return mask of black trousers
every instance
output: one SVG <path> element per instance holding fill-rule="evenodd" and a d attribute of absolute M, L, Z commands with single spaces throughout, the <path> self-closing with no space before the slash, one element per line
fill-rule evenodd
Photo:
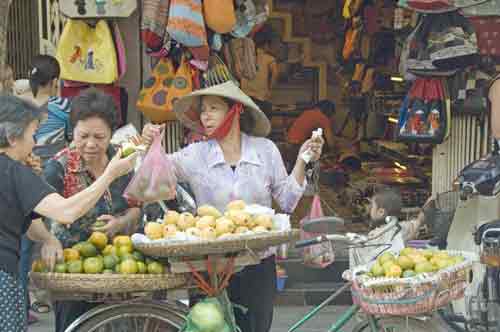
<path fill-rule="evenodd" d="M 227 289 L 230 300 L 233 304 L 238 304 L 249 310 L 245 313 L 238 308 L 234 308 L 236 321 L 242 332 L 269 332 L 271 327 L 273 318 L 273 307 L 276 290 L 276 271 L 275 256 L 270 257 L 262 260 L 260 264 L 247 267 L 242 271 L 234 275 L 231 279 Z M 190 293 L 190 305 L 192 306 L 201 300 L 204 296 L 197 291 Z"/>
<path fill-rule="evenodd" d="M 64 332 L 71 324 L 74 321 L 80 316 L 90 310 L 101 304 L 98 303 L 90 303 L 82 301 L 59 301 L 54 303 L 54 309 L 56 324 L 56 332 Z"/>

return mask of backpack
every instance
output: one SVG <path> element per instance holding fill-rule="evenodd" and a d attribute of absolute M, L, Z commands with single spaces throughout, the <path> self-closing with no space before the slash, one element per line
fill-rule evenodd
<path fill-rule="evenodd" d="M 403 104 L 400 109 L 397 136 L 398 141 L 410 143 L 416 143 L 439 144 L 443 142 L 448 135 L 451 117 L 450 108 L 450 104 L 444 81 L 438 78 L 429 78 L 419 77 L 414 82 L 404 100 Z"/>

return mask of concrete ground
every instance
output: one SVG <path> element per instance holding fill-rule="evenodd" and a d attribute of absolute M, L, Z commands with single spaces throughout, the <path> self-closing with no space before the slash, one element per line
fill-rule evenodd
<path fill-rule="evenodd" d="M 280 306 L 275 309 L 274 322 L 271 332 L 285 332 L 302 316 L 306 314 L 312 307 L 286 306 Z M 331 325 L 331 323 L 348 307 L 338 306 L 329 306 L 324 309 L 317 317 L 309 322 L 300 329 L 300 332 L 326 332 Z M 54 332 L 54 317 L 52 311 L 51 313 L 38 315 L 41 318 L 39 322 L 29 327 L 28 332 Z M 342 331 L 352 331 L 354 324 L 352 320 L 352 324 L 348 324 Z"/>

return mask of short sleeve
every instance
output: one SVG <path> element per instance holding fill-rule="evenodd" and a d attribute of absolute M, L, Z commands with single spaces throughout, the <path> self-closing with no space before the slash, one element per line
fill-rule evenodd
<path fill-rule="evenodd" d="M 13 177 L 13 180 L 15 185 L 17 198 L 24 216 L 30 216 L 38 204 L 47 196 L 55 192 L 55 189 L 46 182 L 39 176 L 35 174 L 31 168 L 23 165 L 15 166 Z"/>

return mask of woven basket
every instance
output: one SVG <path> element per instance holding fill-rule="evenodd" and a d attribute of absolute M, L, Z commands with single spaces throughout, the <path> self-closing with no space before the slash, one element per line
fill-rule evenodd
<path fill-rule="evenodd" d="M 289 231 L 278 231 L 265 233 L 246 235 L 239 235 L 234 238 L 210 241 L 190 241 L 147 243 L 134 243 L 135 248 L 148 256 L 159 257 L 172 257 L 193 256 L 223 254 L 243 251 L 248 249 L 258 251 L 262 250 L 285 243 L 298 240 L 300 235 L 299 230 L 294 229 Z"/>
<path fill-rule="evenodd" d="M 45 273 L 31 272 L 30 276 L 36 287 L 54 292 L 64 292 L 94 294 L 105 294 L 134 292 L 153 291 L 178 288 L 184 285 L 187 280 L 186 275 L 182 274 L 140 274 L 132 275 L 116 274 L 77 274 L 55 273 Z"/>
<path fill-rule="evenodd" d="M 469 283 L 469 275 L 473 262 L 477 261 L 477 255 L 465 252 L 447 251 L 450 256 L 462 255 L 466 259 L 461 263 L 432 274 L 423 274 L 410 278 L 370 278 L 364 275 L 359 275 L 359 272 L 367 270 L 367 266 L 354 269 L 353 274 L 352 293 L 354 303 L 359 305 L 366 313 L 383 316 L 401 316 L 416 315 L 431 312 L 448 304 L 452 301 L 462 298 Z"/>

